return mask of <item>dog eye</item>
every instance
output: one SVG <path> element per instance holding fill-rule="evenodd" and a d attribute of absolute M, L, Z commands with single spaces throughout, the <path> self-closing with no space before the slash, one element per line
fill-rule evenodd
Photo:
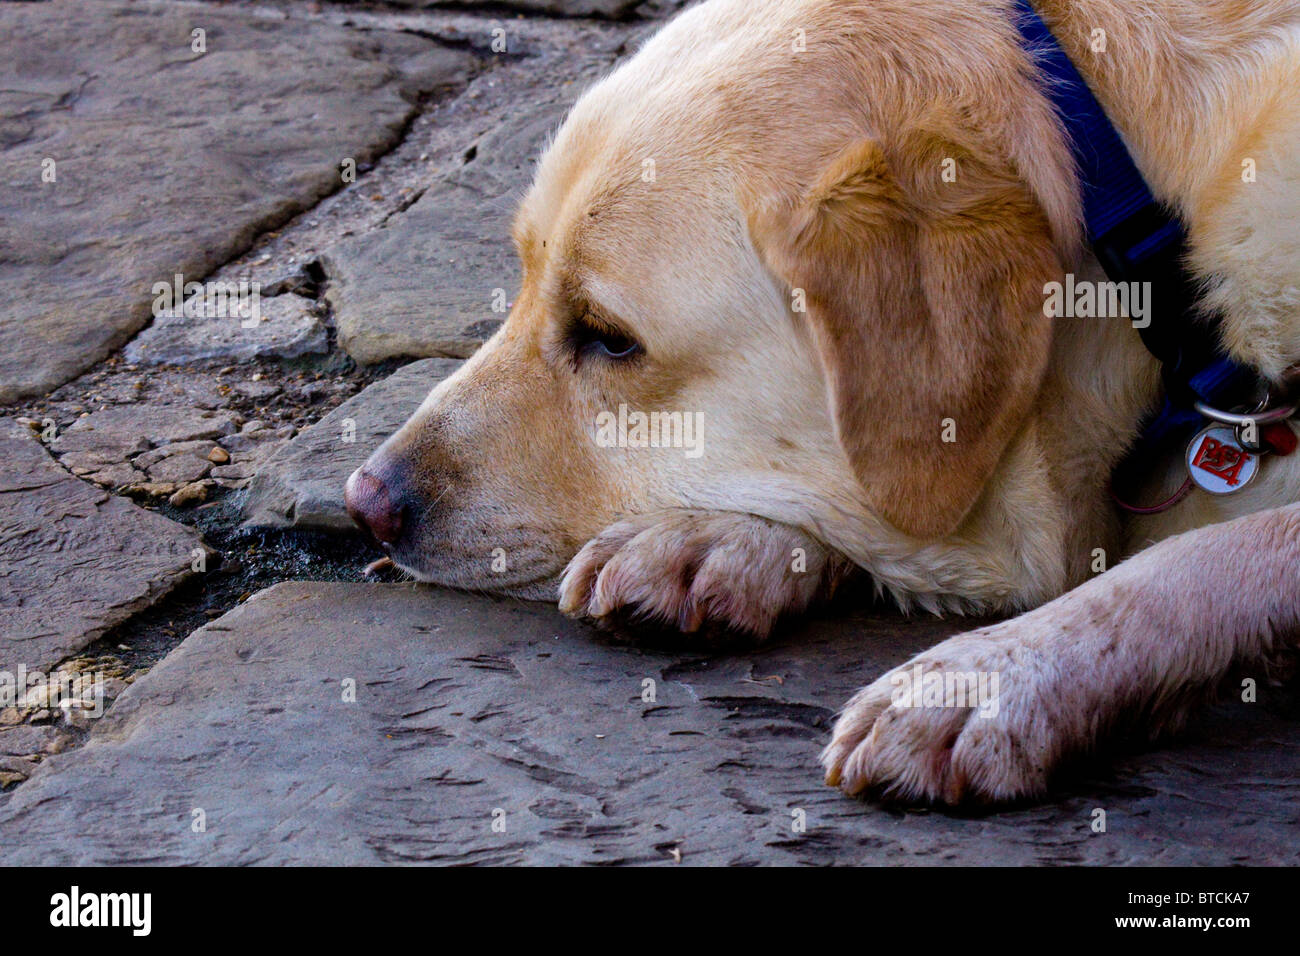
<path fill-rule="evenodd" d="M 592 347 L 612 359 L 625 359 L 631 357 L 640 350 L 640 345 L 626 336 L 615 333 L 598 333 L 591 343 Z"/>
<path fill-rule="evenodd" d="M 576 320 L 570 326 L 567 337 L 575 357 L 580 358 L 587 355 L 594 355 L 606 359 L 617 361 L 625 361 L 633 358 L 642 352 L 642 348 L 638 342 L 626 334 L 610 327 L 598 326 L 582 320 Z"/>

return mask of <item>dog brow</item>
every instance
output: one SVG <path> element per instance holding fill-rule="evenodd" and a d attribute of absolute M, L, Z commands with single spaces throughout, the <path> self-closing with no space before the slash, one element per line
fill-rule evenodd
<path fill-rule="evenodd" d="M 572 319 L 605 332 L 634 337 L 634 333 L 628 324 L 617 316 L 609 309 L 593 298 L 590 291 L 574 271 L 566 271 L 560 279 L 559 286 L 561 300 L 567 313 Z"/>

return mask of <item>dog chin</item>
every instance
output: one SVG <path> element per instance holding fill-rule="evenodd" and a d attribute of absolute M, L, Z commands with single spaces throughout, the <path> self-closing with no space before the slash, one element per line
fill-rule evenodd
<path fill-rule="evenodd" d="M 506 575 L 472 576 L 464 574 L 464 568 L 429 568 L 422 562 L 393 555 L 392 559 L 396 568 L 422 583 L 461 591 L 496 594 L 527 600 L 554 603 L 558 601 L 559 584 L 561 576 L 558 572 L 545 577 L 525 580 L 512 580 Z"/>

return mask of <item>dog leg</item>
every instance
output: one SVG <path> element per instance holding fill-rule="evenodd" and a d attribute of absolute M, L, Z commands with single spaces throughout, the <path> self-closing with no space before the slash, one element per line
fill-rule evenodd
<path fill-rule="evenodd" d="M 673 510 L 632 517 L 616 523 L 589 542 L 569 564 L 560 586 L 560 607 L 566 614 L 603 619 L 621 613 L 670 625 L 691 633 L 707 623 L 765 637 L 781 615 L 804 610 L 818 596 L 829 591 L 853 566 L 798 529 L 746 514 L 681 510 Z"/>
<path fill-rule="evenodd" d="M 827 782 L 855 795 L 868 791 L 906 800 L 995 802 L 1044 794 L 1051 773 L 1065 756 L 1091 748 L 1103 732 L 1124 717 L 1138 717 L 1152 735 L 1178 722 L 1235 664 L 1264 665 L 1272 653 L 1296 645 L 1300 618 L 1300 505 L 1291 505 L 1171 537 L 1063 596 L 1019 618 L 950 638 L 860 691 L 846 704 L 823 756 Z M 917 683 L 917 676 L 930 673 L 961 676 L 965 685 L 985 674 L 985 687 L 996 688 L 993 700 L 958 707 L 940 697 L 938 677 Z"/>

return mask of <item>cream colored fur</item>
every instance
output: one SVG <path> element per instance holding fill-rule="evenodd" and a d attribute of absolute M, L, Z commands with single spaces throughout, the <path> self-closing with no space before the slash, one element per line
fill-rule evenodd
<path fill-rule="evenodd" d="M 876 789 L 909 799 L 1000 799 L 1042 794 L 1054 766 L 1129 712 L 1165 721 L 1234 662 L 1258 663 L 1294 639 L 1300 600 L 1300 455 L 1268 461 L 1250 489 L 1225 499 L 1197 493 L 1164 515 L 1123 523 L 1105 493 L 1108 476 L 1159 395 L 1159 368 L 1124 319 L 1042 319 L 1030 299 L 1045 277 L 1103 278 L 1081 246 L 1077 189 L 1060 133 L 1010 24 L 1007 0 L 708 0 L 678 17 L 576 105 L 544 156 L 516 225 L 524 283 L 507 325 L 377 453 L 368 467 L 405 467 L 421 504 L 419 524 L 393 552 L 398 563 L 425 580 L 554 599 L 569 613 L 599 618 L 632 611 L 691 630 L 710 620 L 764 634 L 781 614 L 800 611 L 841 577 L 846 557 L 907 608 L 1034 612 L 945 642 L 917 660 L 927 668 L 999 671 L 1003 704 L 991 719 L 966 710 L 892 706 L 888 674 L 849 701 L 824 757 L 830 781 L 853 793 Z M 1300 9 L 1295 0 L 1041 0 L 1038 7 L 1123 134 L 1155 193 L 1185 216 L 1209 307 L 1223 312 L 1225 346 L 1274 381 L 1300 360 Z M 598 449 L 591 439 L 597 415 L 618 405 L 703 413 L 706 453 L 694 460 L 675 449 Z M 577 309 L 611 318 L 645 348 L 637 362 L 571 361 L 561 332 Z M 1170 538 L 1091 581 L 1097 548 L 1108 562 Z M 937 446 L 946 409 L 958 424 L 958 449 Z M 959 158 L 954 192 L 938 186 L 938 161 Z M 1170 461 L 1147 494 L 1181 483 L 1180 462 Z M 791 307 L 798 283 L 813 291 L 807 314 Z M 496 546 L 513 562 L 504 576 L 491 567 Z M 1242 182 L 1243 160 L 1254 160 L 1257 182 Z M 1105 53 L 1089 47 L 1097 28 L 1106 31 Z"/>

